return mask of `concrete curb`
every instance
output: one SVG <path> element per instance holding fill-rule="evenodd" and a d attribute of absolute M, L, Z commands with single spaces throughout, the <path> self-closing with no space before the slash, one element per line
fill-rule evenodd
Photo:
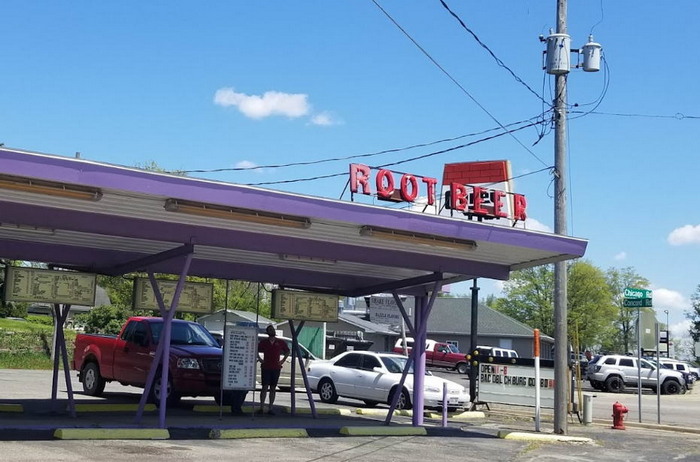
<path fill-rule="evenodd" d="M 330 408 L 316 408 L 316 413 L 320 415 L 336 415 L 347 416 L 352 415 L 352 411 L 348 409 Z M 295 408 L 295 413 L 297 414 L 312 415 L 311 408 L 300 408 Z M 283 408 L 286 413 L 291 414 L 293 410 L 288 406 Z"/>
<path fill-rule="evenodd" d="M 469 411 L 467 412 L 451 414 L 447 414 L 448 421 L 468 421 L 472 420 L 485 419 L 486 417 L 485 413 L 480 411 Z M 439 420 L 443 418 L 441 413 L 427 413 L 426 417 Z"/>
<path fill-rule="evenodd" d="M 388 416 L 388 410 L 384 409 L 375 409 L 359 408 L 354 412 L 359 415 L 376 416 Z M 395 410 L 393 415 L 402 416 L 406 416 L 411 417 L 413 416 L 413 412 L 409 410 Z"/>
<path fill-rule="evenodd" d="M 348 436 L 427 436 L 427 430 L 423 427 L 409 427 L 373 426 L 346 426 L 340 428 L 340 434 Z"/>
<path fill-rule="evenodd" d="M 75 408 L 76 412 L 137 412 L 139 405 L 137 404 L 114 404 L 105 403 L 101 404 L 75 404 Z M 144 412 L 150 412 L 158 410 L 155 404 L 149 403 L 144 406 Z"/>
<path fill-rule="evenodd" d="M 209 437 L 212 439 L 236 439 L 259 438 L 296 438 L 307 437 L 309 436 L 307 430 L 302 428 L 261 428 L 257 429 L 217 429 L 211 430 Z"/>
<path fill-rule="evenodd" d="M 577 437 L 553 434 L 541 433 L 513 432 L 507 431 L 498 431 L 498 437 L 504 439 L 522 441 L 554 442 L 564 442 L 587 443 L 593 443 L 593 439 L 584 437 Z"/>
<path fill-rule="evenodd" d="M 168 429 L 142 428 L 130 428 L 98 429 L 76 428 L 65 428 L 63 429 L 56 429 L 53 436 L 57 439 L 68 440 L 165 440 L 169 439 L 170 435 Z"/>
<path fill-rule="evenodd" d="M 20 413 L 24 412 L 23 406 L 20 404 L 0 404 L 0 412 L 15 413 Z"/>

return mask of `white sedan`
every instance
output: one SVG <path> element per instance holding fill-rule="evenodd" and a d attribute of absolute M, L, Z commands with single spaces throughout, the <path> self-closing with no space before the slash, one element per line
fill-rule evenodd
<path fill-rule="evenodd" d="M 399 383 L 408 358 L 402 355 L 387 353 L 378 353 L 367 351 L 347 351 L 330 360 L 313 362 L 308 369 L 308 377 L 310 388 L 318 393 L 324 403 L 335 403 L 339 397 L 353 398 L 364 401 L 368 406 L 374 406 L 380 403 L 390 404 L 394 393 L 399 389 Z M 428 408 L 443 408 L 443 384 L 447 384 L 447 408 L 464 408 L 470 403 L 469 390 L 458 384 L 427 373 L 424 379 L 424 406 Z M 413 401 L 413 370 L 410 369 L 401 392 L 396 409 L 411 409 Z"/>

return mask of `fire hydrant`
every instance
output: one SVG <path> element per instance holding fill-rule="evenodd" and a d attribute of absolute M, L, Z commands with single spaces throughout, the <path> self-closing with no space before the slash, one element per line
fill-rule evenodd
<path fill-rule="evenodd" d="M 612 429 L 624 430 L 626 429 L 623 423 L 624 414 L 628 413 L 628 408 L 619 402 L 615 402 L 613 405 L 613 424 Z"/>

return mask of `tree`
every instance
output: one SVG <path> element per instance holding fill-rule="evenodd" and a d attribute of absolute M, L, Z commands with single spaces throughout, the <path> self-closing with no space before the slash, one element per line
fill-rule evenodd
<path fill-rule="evenodd" d="M 617 313 L 602 270 L 585 261 L 578 261 L 567 265 L 568 277 L 568 308 L 567 325 L 570 338 L 576 337 L 578 345 L 581 349 L 599 345 L 609 334 Z M 505 297 L 495 299 L 490 306 L 495 309 L 531 327 L 540 329 L 543 334 L 554 336 L 554 277 L 552 264 L 513 272 L 510 280 L 504 284 Z"/>
<path fill-rule="evenodd" d="M 613 324 L 616 318 L 617 310 L 612 300 L 612 296 L 607 285 L 605 274 L 602 270 L 585 261 L 577 261 L 569 266 L 568 273 L 568 325 L 571 338 L 575 332 L 580 350 L 590 349 L 602 343 L 614 331 Z"/>
<path fill-rule="evenodd" d="M 544 335 L 554 336 L 554 303 L 553 299 L 554 287 L 553 265 L 543 265 L 535 267 L 513 272 L 510 279 L 504 283 L 504 289 L 505 297 L 495 299 L 491 307 L 533 328 L 538 328 Z"/>
<path fill-rule="evenodd" d="M 623 307 L 624 294 L 623 294 L 625 287 L 646 288 L 649 286 L 649 281 L 636 273 L 633 267 L 626 267 L 621 269 L 613 268 L 609 268 L 606 272 L 607 285 L 612 296 L 613 303 L 618 308 L 618 316 L 615 323 L 618 330 L 616 338 L 612 339 L 611 344 L 606 346 L 613 351 L 629 352 L 633 343 L 634 328 L 638 313 L 638 308 Z"/>
<path fill-rule="evenodd" d="M 691 309 L 685 313 L 687 319 L 691 320 L 691 325 L 689 329 L 689 332 L 693 340 L 696 342 L 700 341 L 700 284 L 696 287 L 696 291 L 691 295 Z"/>

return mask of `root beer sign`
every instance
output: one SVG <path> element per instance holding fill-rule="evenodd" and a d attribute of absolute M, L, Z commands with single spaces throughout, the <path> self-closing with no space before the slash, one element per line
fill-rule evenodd
<path fill-rule="evenodd" d="M 508 161 L 489 161 L 452 164 L 445 164 L 443 176 L 443 184 L 444 208 L 460 212 L 468 216 L 474 216 L 486 219 L 504 218 L 523 222 L 526 218 L 526 196 L 510 192 L 510 167 Z M 371 167 L 360 164 L 350 164 L 350 189 L 352 193 L 360 193 L 366 195 L 376 194 L 379 199 L 397 202 L 414 202 L 419 195 L 426 197 L 428 206 L 436 204 L 436 186 L 437 182 L 435 178 L 405 173 L 396 173 L 386 169 L 378 169 L 373 178 Z"/>

